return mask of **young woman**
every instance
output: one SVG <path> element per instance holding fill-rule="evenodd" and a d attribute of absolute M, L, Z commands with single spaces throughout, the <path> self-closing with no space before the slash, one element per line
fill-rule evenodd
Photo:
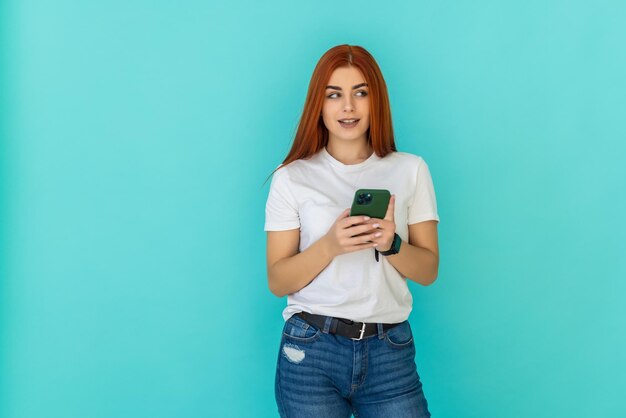
<path fill-rule="evenodd" d="M 425 286 L 432 284 L 437 277 L 439 260 L 437 229 L 438 217 L 434 189 L 427 164 L 420 156 L 396 151 L 386 85 L 375 59 L 360 46 L 340 45 L 327 51 L 320 59 L 313 73 L 304 108 L 292 148 L 283 162 L 274 172 L 266 205 L 267 265 L 269 288 L 278 297 L 289 295 L 283 315 L 285 320 L 276 370 L 275 395 L 281 417 L 315 418 L 336 417 L 430 417 L 415 362 L 415 348 L 408 317 L 412 307 L 412 297 L 406 282 L 407 278 Z M 384 219 L 349 215 L 356 189 L 388 189 L 392 194 Z"/>

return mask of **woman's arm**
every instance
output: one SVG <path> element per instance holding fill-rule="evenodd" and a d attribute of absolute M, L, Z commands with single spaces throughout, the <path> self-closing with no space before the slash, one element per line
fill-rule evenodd
<path fill-rule="evenodd" d="M 364 249 L 373 248 L 379 244 L 371 241 L 381 234 L 368 224 L 363 224 L 371 218 L 363 216 L 349 216 L 350 208 L 346 208 L 339 216 L 326 234 L 303 251 L 299 252 L 300 229 L 294 229 L 283 231 L 268 231 L 267 238 L 267 269 L 269 286 L 272 293 L 280 297 L 298 291 L 307 285 L 338 255 Z"/>
<path fill-rule="evenodd" d="M 281 297 L 299 290 L 307 285 L 333 260 L 325 247 L 323 239 L 317 241 L 301 252 L 298 251 L 299 247 L 300 232 L 299 228 L 285 231 L 267 231 L 267 271 L 270 291 L 276 296 Z"/>
<path fill-rule="evenodd" d="M 405 277 L 413 281 L 426 286 L 432 284 L 436 279 L 438 274 L 439 256 L 437 228 L 437 221 L 433 220 L 409 225 L 409 243 L 403 241 L 398 254 L 391 255 L 386 257 L 389 262 Z"/>

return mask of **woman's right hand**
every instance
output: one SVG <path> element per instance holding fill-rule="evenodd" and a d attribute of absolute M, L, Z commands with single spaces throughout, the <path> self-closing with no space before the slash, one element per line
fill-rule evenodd
<path fill-rule="evenodd" d="M 372 239 L 381 235 L 380 231 L 374 231 L 379 225 L 366 223 L 370 218 L 362 215 L 354 216 L 349 216 L 350 208 L 343 211 L 323 238 L 330 256 L 333 258 L 339 255 L 364 249 L 375 248 L 378 244 L 371 242 Z M 368 233 L 373 230 L 374 232 Z"/>

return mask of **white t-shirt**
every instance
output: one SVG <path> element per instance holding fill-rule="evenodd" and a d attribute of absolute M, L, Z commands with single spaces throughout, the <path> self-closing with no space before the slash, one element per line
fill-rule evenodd
<path fill-rule="evenodd" d="M 419 156 L 404 152 L 393 152 L 380 159 L 374 152 L 367 160 L 357 164 L 346 165 L 332 157 L 323 147 L 319 152 L 309 158 L 294 161 L 275 172 L 271 182 L 265 212 L 265 231 L 278 231 L 300 228 L 299 251 L 303 251 L 328 232 L 333 223 L 343 211 L 351 206 L 355 191 L 361 188 L 386 189 L 396 195 L 395 214 L 396 232 L 406 244 L 408 240 L 408 225 L 429 220 L 439 221 L 433 184 L 427 163 Z M 307 286 L 289 296 L 282 316 L 286 320 L 295 313 L 302 311 L 323 315 L 345 318 L 361 322 L 397 323 L 407 319 L 412 308 L 412 297 L 405 278 L 382 256 L 376 262 L 373 248 L 337 255 Z"/>

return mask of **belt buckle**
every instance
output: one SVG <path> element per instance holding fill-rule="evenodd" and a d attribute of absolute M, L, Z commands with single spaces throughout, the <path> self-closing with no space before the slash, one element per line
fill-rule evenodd
<path fill-rule="evenodd" d="M 353 340 L 357 340 L 355 341 L 361 340 L 363 339 L 364 331 L 365 333 L 366 323 L 364 322 L 363 321 L 362 326 L 360 331 L 360 335 L 359 338 L 350 338 Z"/>

